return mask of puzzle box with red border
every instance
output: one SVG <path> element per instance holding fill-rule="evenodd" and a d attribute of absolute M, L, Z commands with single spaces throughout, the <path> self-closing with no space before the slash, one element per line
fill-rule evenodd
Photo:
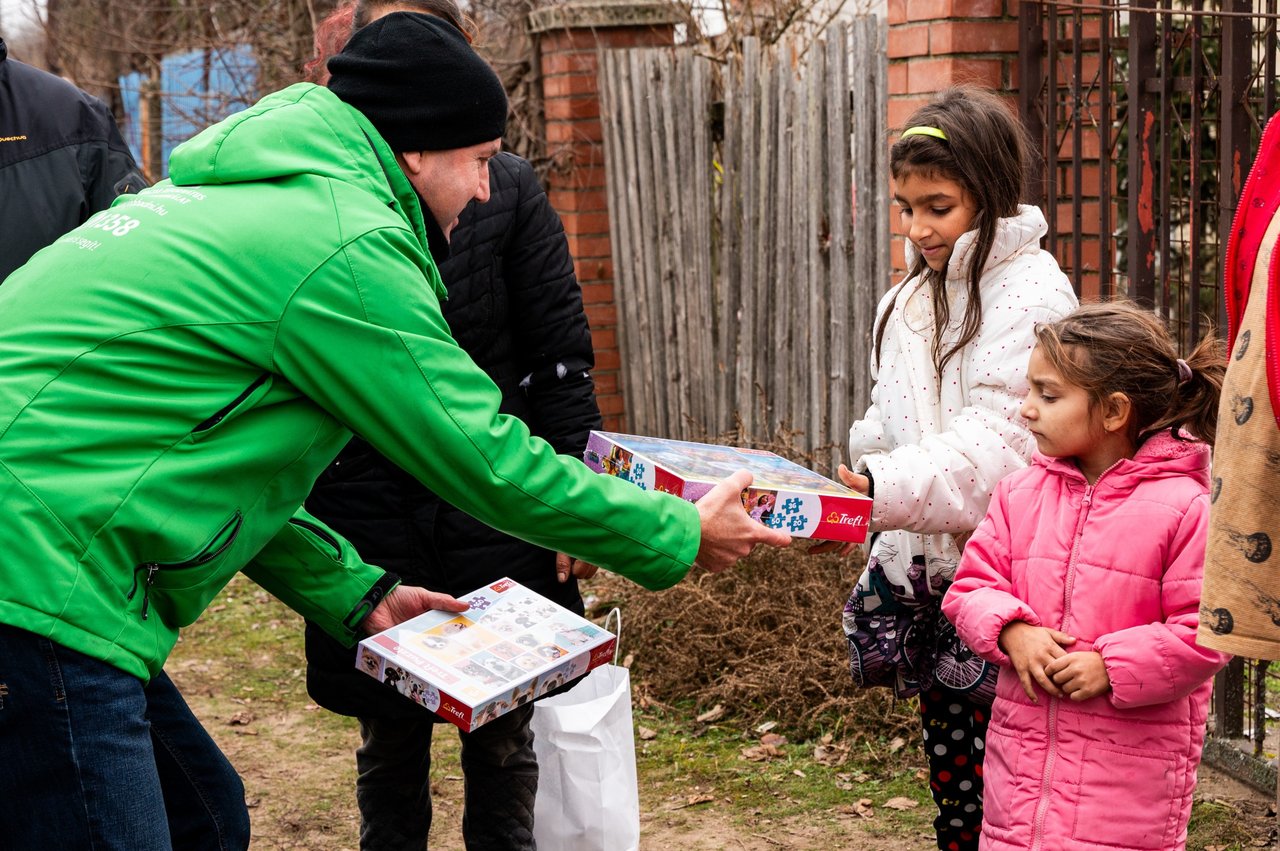
<path fill-rule="evenodd" d="M 744 508 L 759 522 L 798 537 L 860 543 L 866 540 L 872 500 L 772 452 L 592 430 L 584 457 L 587 464 L 594 470 L 631 481 L 643 489 L 666 492 L 695 502 L 722 480 L 741 468 L 753 472 L 752 486 L 742 493 Z"/>
<path fill-rule="evenodd" d="M 616 636 L 507 577 L 462 597 L 471 607 L 462 613 L 430 611 L 359 642 L 356 667 L 468 732 L 614 659 Z"/>

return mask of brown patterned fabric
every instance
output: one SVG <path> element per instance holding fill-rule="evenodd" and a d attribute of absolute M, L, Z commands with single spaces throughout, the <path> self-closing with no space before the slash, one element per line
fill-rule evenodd
<path fill-rule="evenodd" d="M 1255 659 L 1280 659 L 1280 554 L 1272 546 L 1280 541 L 1280 434 L 1269 397 L 1265 359 L 1265 305 L 1278 294 L 1268 292 L 1268 272 L 1280 229 L 1280 214 L 1273 217 L 1258 253 L 1247 304 L 1223 386 L 1213 463 L 1212 506 L 1197 641 L 1203 646 Z"/>

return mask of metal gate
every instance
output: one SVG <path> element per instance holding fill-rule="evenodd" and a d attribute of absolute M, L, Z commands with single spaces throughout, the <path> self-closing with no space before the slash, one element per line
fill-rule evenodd
<path fill-rule="evenodd" d="M 1229 221 L 1266 119 L 1276 109 L 1276 0 L 1265 0 L 1262 12 L 1239 0 L 1206 3 L 1201 0 L 1140 0 L 1126 5 L 1021 2 L 1020 110 L 1043 155 L 1044 169 L 1035 188 L 1050 220 L 1049 246 L 1084 296 L 1124 294 L 1159 308 L 1178 331 L 1182 344 L 1190 345 L 1221 319 L 1220 273 Z"/>

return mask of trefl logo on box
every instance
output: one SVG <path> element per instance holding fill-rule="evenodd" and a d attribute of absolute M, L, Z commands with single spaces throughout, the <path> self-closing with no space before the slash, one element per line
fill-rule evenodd
<path fill-rule="evenodd" d="M 862 527 L 868 525 L 868 518 L 863 515 L 852 515 L 831 511 L 825 519 L 825 523 L 837 525 L 847 525 L 857 527 Z"/>

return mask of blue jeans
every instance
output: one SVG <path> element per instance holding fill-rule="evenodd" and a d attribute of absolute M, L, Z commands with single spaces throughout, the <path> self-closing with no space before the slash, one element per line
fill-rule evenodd
<path fill-rule="evenodd" d="M 357 750 L 357 802 L 361 816 L 361 851 L 422 851 L 426 846 L 432 819 L 430 783 L 431 743 L 434 724 L 424 709 L 421 719 L 360 718 L 363 745 Z M 530 726 L 533 704 L 526 704 L 468 733 L 460 733 L 462 771 L 465 783 L 463 838 L 467 851 L 534 851 L 533 812 L 538 770 Z"/>
<path fill-rule="evenodd" d="M 249 824 L 241 780 L 163 672 L 148 684 L 114 667 L 26 631 L 0 624 L 0 815 L 0 844 L 6 849 L 120 849 L 124 851 L 167 851 L 172 848 L 238 851 L 249 846 Z"/>

